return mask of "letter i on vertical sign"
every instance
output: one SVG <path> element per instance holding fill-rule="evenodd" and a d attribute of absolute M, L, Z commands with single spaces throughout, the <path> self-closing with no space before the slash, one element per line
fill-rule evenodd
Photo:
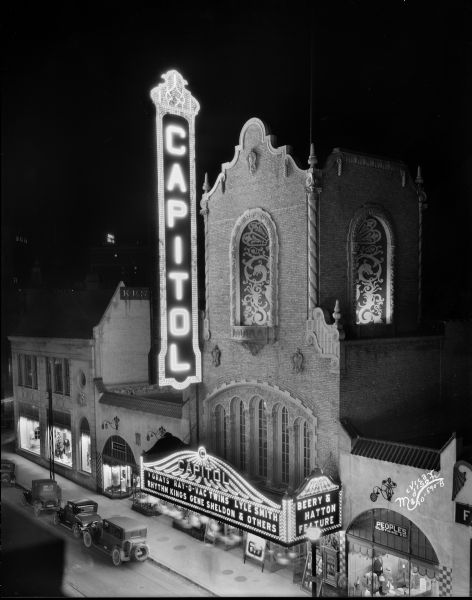
<path fill-rule="evenodd" d="M 199 111 L 199 103 L 186 88 L 187 83 L 177 71 L 171 70 L 162 76 L 163 81 L 150 92 L 156 108 L 157 167 L 158 179 L 157 201 L 158 205 L 158 232 L 161 342 L 158 360 L 159 385 L 169 385 L 177 389 L 182 389 L 201 381 L 201 358 L 198 336 L 197 258 L 196 237 L 195 135 L 195 118 Z"/>

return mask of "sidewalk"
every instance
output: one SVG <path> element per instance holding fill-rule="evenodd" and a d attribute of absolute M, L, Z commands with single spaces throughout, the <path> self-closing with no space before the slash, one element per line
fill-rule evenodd
<path fill-rule="evenodd" d="M 154 516 L 144 516 L 132 510 L 130 499 L 117 499 L 113 500 L 84 488 L 60 475 L 56 475 L 56 480 L 62 489 L 63 500 L 71 499 L 88 498 L 96 500 L 99 505 L 99 512 L 102 517 L 120 516 L 129 516 L 143 521 L 147 525 L 151 560 L 163 567 L 200 586 L 211 596 L 307 597 L 308 593 L 292 582 L 292 573 L 287 568 L 271 573 L 267 571 L 262 572 L 259 566 L 251 562 L 243 563 L 243 551 L 242 546 L 228 550 L 219 545 L 208 545 L 179 530 L 172 527 L 172 519 L 166 515 Z M 2 457 L 12 460 L 16 463 L 17 484 L 30 489 L 32 479 L 49 478 L 48 470 L 2 447 Z"/>

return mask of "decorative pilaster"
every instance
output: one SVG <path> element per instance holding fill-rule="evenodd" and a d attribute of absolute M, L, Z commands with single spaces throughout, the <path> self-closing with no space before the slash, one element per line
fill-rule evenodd
<path fill-rule="evenodd" d="M 336 300 L 333 316 L 335 321 L 332 325 L 327 323 L 325 313 L 323 309 L 319 307 L 314 308 L 312 312 L 312 318 L 307 320 L 307 324 L 305 340 L 308 345 L 313 345 L 318 353 L 324 357 L 331 359 L 333 370 L 339 370 L 340 344 L 340 340 L 344 340 L 345 334 L 342 324 L 340 322 L 341 316 L 339 304 L 339 300 Z"/>
<path fill-rule="evenodd" d="M 201 208 L 200 213 L 204 219 L 204 232 L 205 254 L 205 306 L 203 330 L 203 334 L 204 340 L 209 340 L 211 336 L 211 333 L 209 329 L 209 251 L 208 228 L 208 216 L 209 212 L 208 203 L 208 193 L 210 188 L 208 181 L 208 173 L 205 173 L 204 183 L 202 188 L 204 192 L 200 204 Z"/>
<path fill-rule="evenodd" d="M 423 234 L 422 230 L 423 226 L 423 212 L 427 207 L 427 197 L 424 191 L 423 186 L 424 181 L 422 177 L 420 165 L 417 169 L 417 175 L 415 180 L 417 196 L 418 196 L 418 219 L 419 217 L 418 225 L 419 229 L 418 230 L 418 323 L 420 323 L 422 319 L 422 256 Z"/>
<path fill-rule="evenodd" d="M 235 461 L 234 460 L 233 436 L 234 426 L 234 421 L 232 413 L 229 407 L 225 410 L 225 416 L 226 444 L 226 454 L 225 459 L 231 462 Z"/>
<path fill-rule="evenodd" d="M 319 267 L 318 263 L 319 257 L 318 246 L 319 248 L 318 231 L 318 215 L 319 195 L 322 191 L 321 184 L 321 171 L 315 168 L 317 163 L 317 158 L 315 152 L 314 143 L 310 144 L 310 155 L 308 160 L 309 168 L 307 172 L 305 184 L 307 197 L 307 208 L 308 216 L 307 220 L 308 262 L 308 297 L 307 308 L 308 312 L 307 319 L 311 318 L 312 311 L 318 305 L 319 299 Z"/>

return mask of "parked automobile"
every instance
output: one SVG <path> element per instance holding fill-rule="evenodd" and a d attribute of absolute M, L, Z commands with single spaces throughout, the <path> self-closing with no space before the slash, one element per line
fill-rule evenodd
<path fill-rule="evenodd" d="M 114 516 L 108 519 L 104 519 L 99 523 L 84 532 L 83 537 L 83 543 L 88 548 L 93 546 L 111 556 L 114 565 L 118 566 L 124 561 L 136 560 L 140 562 L 146 560 L 149 556 L 149 548 L 146 542 L 147 534 L 147 527 L 140 522 L 130 517 Z"/>
<path fill-rule="evenodd" d="M 1 485 L 9 485 L 14 486 L 16 482 L 15 470 L 16 466 L 14 462 L 8 459 L 1 459 Z"/>
<path fill-rule="evenodd" d="M 82 499 L 78 500 L 69 500 L 54 513 L 53 520 L 55 525 L 61 524 L 71 529 L 75 538 L 80 538 L 84 532 L 101 521 L 101 516 L 97 513 L 98 507 L 97 502 L 89 499 Z"/>
<path fill-rule="evenodd" d="M 60 486 L 53 479 L 39 479 L 37 480 L 33 480 L 31 490 L 24 490 L 22 498 L 23 505 L 30 504 L 33 506 L 35 516 L 38 516 L 42 510 L 60 510 L 62 493 Z"/>

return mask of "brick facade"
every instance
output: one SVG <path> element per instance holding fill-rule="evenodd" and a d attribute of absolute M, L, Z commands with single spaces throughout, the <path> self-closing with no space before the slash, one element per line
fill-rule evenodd
<path fill-rule="evenodd" d="M 397 416 L 404 411 L 441 405 L 441 385 L 442 335 L 426 336 L 418 334 L 418 199 L 414 183 L 403 163 L 335 149 L 328 158 L 324 169 L 302 170 L 295 164 L 286 147 L 276 148 L 263 123 L 257 119 L 252 119 L 243 126 L 232 162 L 225 164 L 212 189 L 205 191 L 201 204 L 205 221 L 206 301 L 204 318 L 203 381 L 200 387 L 201 440 L 215 451 L 215 408 L 219 404 L 231 412 L 229 396 L 242 400 L 256 436 L 254 415 L 250 416 L 251 396 L 247 390 L 248 382 L 259 386 L 258 397 L 270 399 L 270 407 L 282 406 L 286 397 L 292 424 L 299 407 L 307 408 L 311 415 L 307 421 L 315 432 L 316 448 L 311 450 L 316 464 L 332 474 L 338 473 L 338 447 L 337 424 L 340 418 L 349 417 L 359 427 L 382 415 Z M 257 345 L 235 339 L 232 327 L 236 286 L 233 242 L 238 221 L 258 212 L 266 214 L 275 225 L 277 240 L 277 278 L 271 278 L 277 293 L 275 339 Z M 350 234 L 353 221 L 366 210 L 377 211 L 388 224 L 392 249 L 391 323 L 362 326 L 355 324 Z M 303 369 L 293 370 L 292 357 L 298 348 L 303 356 Z M 337 299 L 344 331 L 333 320 L 333 311 Z M 312 309 L 310 285 L 315 286 L 319 308 Z M 314 194 L 310 197 L 307 176 L 311 171 L 315 177 Z M 269 409 L 266 416 L 276 429 L 277 410 Z M 221 355 L 215 364 L 212 352 L 217 346 Z M 235 425 L 234 415 L 226 422 L 229 429 Z M 246 468 L 251 474 L 257 474 L 257 465 Z M 290 483 L 295 485 L 299 480 L 291 476 Z"/>

